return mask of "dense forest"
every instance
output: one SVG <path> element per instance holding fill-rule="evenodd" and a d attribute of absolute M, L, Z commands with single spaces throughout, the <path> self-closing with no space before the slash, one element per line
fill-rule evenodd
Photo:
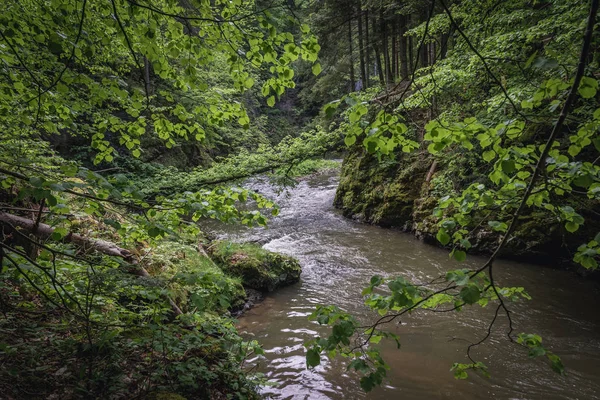
<path fill-rule="evenodd" d="M 303 366 L 316 374 L 338 359 L 367 396 L 385 384 L 397 385 L 390 374 L 397 364 L 379 342 L 405 346 L 400 321 L 420 312 L 423 332 L 439 317 L 478 308 L 491 311 L 446 370 L 455 382 L 482 384 L 480 378 L 494 376 L 492 361 L 477 352 L 485 345 L 515 347 L 524 363 L 529 358 L 557 376 L 568 375 L 570 354 L 558 351 L 536 331 L 523 331 L 517 315 L 532 297 L 528 285 L 505 285 L 498 263 L 507 259 L 566 270 L 575 279 L 595 282 L 600 255 L 600 38 L 597 25 L 599 0 L 6 0 L 0 13 L 0 398 L 98 398 L 189 399 L 261 398 L 270 376 L 256 370 L 265 354 L 260 339 L 242 333 L 237 318 L 274 290 L 299 282 L 306 265 L 291 252 L 272 252 L 257 241 L 236 241 L 214 232 L 231 225 L 264 232 L 287 211 L 275 198 L 325 171 L 336 178 L 334 206 L 355 225 L 368 224 L 390 229 L 376 235 L 410 234 L 449 256 L 439 273 L 406 274 L 401 263 L 388 274 L 375 273 L 361 285 L 359 314 L 339 304 L 316 304 L 303 321 L 321 329 L 302 344 Z M 259 177 L 273 190 L 255 190 L 247 181 Z M 334 398 L 351 398 L 352 394 L 341 392 Z M 599 337 L 589 345 L 597 353 Z"/>

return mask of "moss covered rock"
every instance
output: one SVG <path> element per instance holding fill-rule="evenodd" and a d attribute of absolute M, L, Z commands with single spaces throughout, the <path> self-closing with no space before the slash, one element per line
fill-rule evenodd
<path fill-rule="evenodd" d="M 292 257 L 268 251 L 255 244 L 241 244 L 224 241 L 215 241 L 208 249 L 213 260 L 227 273 L 241 278 L 243 285 L 252 289 L 269 292 L 279 288 L 299 281 L 301 270 L 300 264 Z"/>
<path fill-rule="evenodd" d="M 340 208 L 345 216 L 362 221 L 386 227 L 394 227 L 409 231 L 412 221 L 412 217 L 415 201 L 420 197 L 420 190 L 427 173 L 430 162 L 418 154 L 409 155 L 405 154 L 399 154 L 396 161 L 380 161 L 375 157 L 369 154 L 359 145 L 352 149 L 343 162 L 340 181 L 334 203 L 336 207 Z"/>

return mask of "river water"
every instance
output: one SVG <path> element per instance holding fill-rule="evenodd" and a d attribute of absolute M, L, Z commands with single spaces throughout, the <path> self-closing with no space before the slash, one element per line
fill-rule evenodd
<path fill-rule="evenodd" d="M 391 329 L 400 336 L 402 348 L 398 351 L 395 344 L 381 342 L 383 356 L 391 367 L 384 385 L 367 394 L 361 391 L 356 373 L 347 371 L 344 360 L 323 358 L 320 366 L 313 370 L 306 369 L 304 342 L 329 331 L 306 318 L 318 304 L 334 304 L 368 322 L 377 317 L 364 306 L 360 293 L 372 275 L 392 276 L 401 275 L 413 280 L 423 282 L 444 274 L 446 270 L 481 265 L 483 258 L 471 257 L 461 264 L 449 259 L 447 251 L 423 243 L 408 234 L 358 223 L 344 218 L 332 205 L 338 178 L 333 173 L 317 175 L 303 181 L 294 188 L 278 193 L 267 183 L 256 179 L 245 185 L 275 199 L 281 207 L 281 214 L 270 221 L 268 228 L 216 227 L 217 235 L 236 241 L 256 241 L 269 250 L 283 253 L 299 258 L 303 268 L 301 282 L 275 292 L 239 319 L 239 330 L 248 337 L 254 337 L 264 346 L 266 357 L 252 360 L 275 386 L 263 387 L 263 395 L 280 399 L 600 399 L 600 289 L 597 283 L 586 280 L 569 271 L 506 261 L 496 262 L 495 275 L 500 286 L 524 286 L 533 299 L 525 303 L 510 304 L 516 332 L 540 333 L 547 348 L 562 357 L 567 372 L 564 376 L 556 375 L 542 359 L 530 360 L 523 348 L 506 340 L 506 317 L 499 317 L 495 332 L 485 344 L 474 350 L 474 356 L 488 365 L 491 379 L 474 374 L 467 380 L 455 380 L 449 367 L 455 362 L 468 362 L 464 353 L 468 344 L 483 337 L 495 310 L 493 304 L 485 308 L 470 307 L 459 313 L 418 312 L 406 317 Z"/>

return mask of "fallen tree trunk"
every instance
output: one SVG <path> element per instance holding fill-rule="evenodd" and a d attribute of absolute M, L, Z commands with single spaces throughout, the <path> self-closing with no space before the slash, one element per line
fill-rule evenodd
<path fill-rule="evenodd" d="M 124 249 L 111 242 L 99 239 L 93 239 L 71 232 L 62 238 L 63 241 L 72 243 L 84 249 L 91 249 L 106 255 L 121 258 L 132 266 L 130 273 L 143 277 L 151 277 L 146 269 L 139 265 L 137 259 L 133 253 L 126 249 Z M 50 238 L 56 229 L 44 223 L 36 223 L 36 221 L 4 212 L 0 212 L 0 222 L 11 226 L 13 229 L 20 228 L 44 240 Z M 177 316 L 182 314 L 181 310 L 172 299 L 167 298 L 173 312 Z"/>

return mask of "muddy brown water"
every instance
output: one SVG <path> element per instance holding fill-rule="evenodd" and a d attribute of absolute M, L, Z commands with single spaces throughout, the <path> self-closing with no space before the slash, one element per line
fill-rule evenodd
<path fill-rule="evenodd" d="M 565 270 L 500 260 L 495 267 L 497 281 L 504 286 L 524 286 L 532 297 L 531 301 L 510 305 L 516 331 L 541 334 L 547 348 L 562 357 L 567 370 L 564 376 L 556 375 L 543 360 L 531 360 L 524 349 L 506 340 L 507 317 L 500 317 L 496 330 L 487 342 L 474 351 L 475 357 L 488 365 L 491 379 L 472 374 L 469 380 L 455 380 L 449 369 L 454 362 L 467 362 L 465 352 L 468 344 L 483 337 L 495 310 L 493 306 L 468 308 L 459 313 L 434 313 L 418 312 L 406 317 L 391 329 L 400 336 L 402 347 L 398 351 L 395 344 L 381 342 L 384 357 L 391 367 L 383 386 L 369 393 L 361 392 L 356 373 L 347 371 L 345 359 L 323 360 L 320 366 L 312 370 L 306 368 L 304 342 L 329 331 L 307 318 L 318 304 L 335 304 L 367 323 L 377 317 L 364 306 L 361 293 L 372 275 L 392 276 L 401 275 L 419 282 L 430 280 L 451 269 L 481 265 L 483 258 L 471 257 L 461 265 L 449 259 L 447 251 L 423 243 L 408 234 L 358 223 L 344 218 L 332 205 L 338 180 L 335 173 L 317 175 L 303 181 L 294 188 L 279 192 L 262 180 L 251 180 L 245 185 L 275 199 L 281 207 L 281 214 L 270 221 L 268 228 L 242 228 L 233 226 L 209 225 L 220 236 L 236 241 L 253 241 L 263 244 L 266 249 L 291 255 L 299 259 L 303 268 L 301 282 L 271 294 L 261 303 L 239 318 L 238 328 L 245 336 L 257 339 L 265 349 L 266 357 L 252 360 L 274 385 L 261 388 L 264 396 L 281 399 L 600 399 L 600 286 Z"/>

